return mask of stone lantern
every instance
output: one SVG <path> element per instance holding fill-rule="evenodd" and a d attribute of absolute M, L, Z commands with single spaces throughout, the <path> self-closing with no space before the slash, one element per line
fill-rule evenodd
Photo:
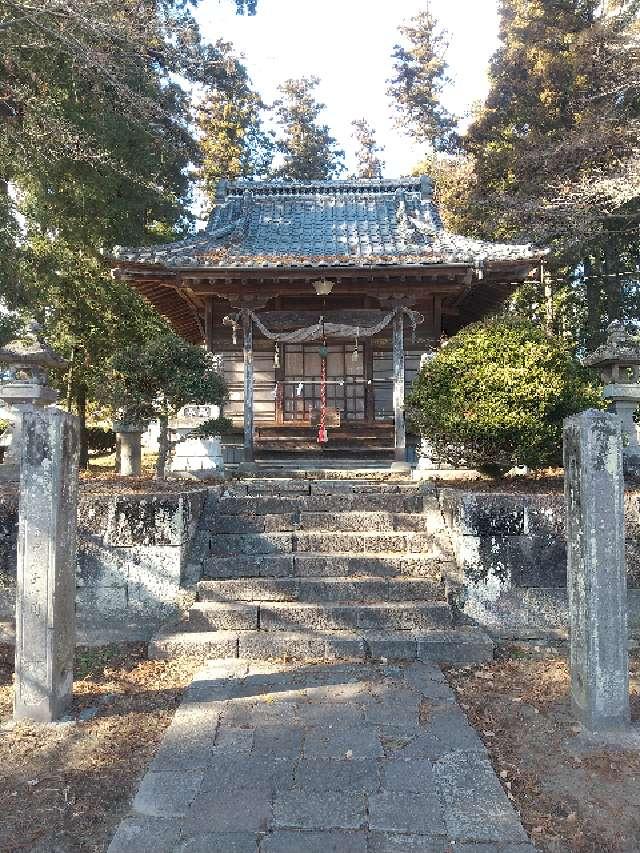
<path fill-rule="evenodd" d="M 3 415 L 11 422 L 10 435 L 10 443 L 6 450 L 0 470 L 0 480 L 15 480 L 19 478 L 21 446 L 21 433 L 22 415 L 26 411 L 42 408 L 56 402 L 59 393 L 48 385 L 47 369 L 62 370 L 68 363 L 55 353 L 42 337 L 40 327 L 33 322 L 26 330 L 0 350 L 0 401 L 3 405 Z"/>
<path fill-rule="evenodd" d="M 640 403 L 640 341 L 627 333 L 621 321 L 614 321 L 607 327 L 607 340 L 583 360 L 584 365 L 597 369 L 605 384 L 603 395 L 611 404 L 610 408 L 621 418 L 625 437 L 624 457 L 625 469 L 632 473 L 640 472 L 640 445 L 637 426 L 634 420 L 634 415 Z"/>

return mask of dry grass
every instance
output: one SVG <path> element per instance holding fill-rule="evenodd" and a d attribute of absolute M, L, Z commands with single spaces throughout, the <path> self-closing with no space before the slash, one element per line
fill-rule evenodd
<path fill-rule="evenodd" d="M 93 649 L 79 649 L 76 660 L 73 717 L 86 709 L 97 709 L 96 716 L 87 721 L 43 726 L 24 722 L 0 733 L 0 849 L 4 853 L 23 851 L 78 853 L 105 851 L 119 821 L 126 811 L 139 779 L 158 745 L 184 690 L 202 660 L 188 658 L 159 662 L 146 660 L 146 647 L 135 643 Z M 0 719 L 7 720 L 11 715 L 13 667 L 13 648 L 0 645 Z"/>
<path fill-rule="evenodd" d="M 561 656 L 535 660 L 517 647 L 503 649 L 500 659 L 479 667 L 448 668 L 447 675 L 461 703 L 489 749 L 494 766 L 506 791 L 520 811 L 525 825 L 537 847 L 550 853 L 637 853 L 640 849 L 640 751 L 602 751 L 581 755 L 571 747 L 578 729 L 570 709 L 568 668 Z M 640 658 L 636 656 L 631 663 L 632 718 L 640 720 Z"/>

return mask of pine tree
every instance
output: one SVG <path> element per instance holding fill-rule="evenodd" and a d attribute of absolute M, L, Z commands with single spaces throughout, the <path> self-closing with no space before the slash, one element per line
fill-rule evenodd
<path fill-rule="evenodd" d="M 216 186 L 221 179 L 233 179 L 243 177 L 261 177 L 267 173 L 273 156 L 273 140 L 263 128 L 261 114 L 265 107 L 258 94 L 252 90 L 246 70 L 224 45 L 227 58 L 224 77 L 205 97 L 198 111 L 198 126 L 201 133 L 200 144 L 203 162 L 202 170 L 205 190 L 210 199 L 215 198 Z"/>
<path fill-rule="evenodd" d="M 354 136 L 358 145 L 356 156 L 358 166 L 357 177 L 373 179 L 381 179 L 384 163 L 379 156 L 384 150 L 384 146 L 379 146 L 373 129 L 366 119 L 353 120 Z"/>
<path fill-rule="evenodd" d="M 201 44 L 196 23 L 182 0 L 124 0 L 117 4 L 101 0 L 41 0 L 37 7 L 21 0 L 9 5 L 0 1 L 0 114 L 0 273 L 3 301 L 42 321 L 47 335 L 71 363 L 61 388 L 83 419 L 88 401 L 104 380 L 105 366 L 114 349 L 138 344 L 166 331 L 168 324 L 122 281 L 113 281 L 99 251 L 119 244 L 136 245 L 170 239 L 184 233 L 191 225 L 189 168 L 200 156 L 191 131 L 190 94 L 177 83 L 178 75 L 194 83 L 224 80 L 221 50 Z M 18 233 L 16 211 L 22 216 Z"/>
<path fill-rule="evenodd" d="M 299 180 L 319 180 L 335 178 L 344 170 L 344 152 L 337 148 L 336 140 L 330 133 L 328 126 L 319 121 L 320 115 L 326 106 L 316 100 L 314 91 L 320 82 L 319 78 L 313 76 L 308 78 L 290 79 L 284 82 L 279 88 L 281 96 L 274 104 L 276 119 L 281 129 L 281 135 L 276 144 L 276 150 L 283 155 L 283 162 L 272 172 L 275 177 Z"/>
<path fill-rule="evenodd" d="M 442 29 L 428 7 L 399 30 L 405 43 L 395 45 L 393 55 L 395 76 L 389 81 L 388 93 L 396 109 L 396 125 L 410 134 L 413 138 L 434 150 L 449 151 L 457 147 L 456 118 L 442 105 L 442 93 L 450 82 L 446 57 L 449 36 Z"/>
<path fill-rule="evenodd" d="M 466 150 L 474 157 L 476 173 L 468 207 L 475 212 L 478 232 L 490 238 L 530 239 L 553 248 L 550 270 L 558 326 L 589 349 L 598 343 L 609 320 L 637 315 L 640 307 L 635 281 L 640 249 L 640 158 L 636 150 L 640 119 L 639 31 L 637 2 L 576 0 L 502 0 L 500 46 L 491 63 L 491 90 L 486 103 L 474 120 L 464 141 Z M 525 288 L 518 296 L 519 307 L 530 315 L 540 311 L 544 288 Z"/>

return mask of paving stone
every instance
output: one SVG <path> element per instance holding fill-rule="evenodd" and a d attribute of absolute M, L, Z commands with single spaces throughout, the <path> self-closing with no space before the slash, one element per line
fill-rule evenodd
<path fill-rule="evenodd" d="M 274 756 L 278 758 L 289 757 L 296 757 L 301 754 L 304 734 L 302 730 L 294 727 L 288 723 L 276 726 L 261 725 L 255 732 L 253 750 L 255 754 L 267 757 L 272 761 Z"/>
<path fill-rule="evenodd" d="M 474 842 L 527 842 L 528 838 L 518 816 L 504 792 L 486 756 L 478 752 L 465 752 L 461 750 L 446 755 L 434 764 L 434 777 L 444 805 L 445 820 L 448 836 L 457 841 Z"/>
<path fill-rule="evenodd" d="M 273 793 L 271 785 L 226 789 L 218 787 L 212 790 L 201 791 L 194 800 L 184 820 L 184 834 L 211 833 L 264 832 L 268 831 L 272 817 L 272 805 Z"/>
<path fill-rule="evenodd" d="M 482 843 L 474 844 L 456 844 L 454 850 L 458 853 L 536 853 L 535 847 L 530 844 L 509 843 L 505 844 Z"/>
<path fill-rule="evenodd" d="M 256 853 L 258 838 L 257 833 L 245 832 L 233 832 L 229 833 L 206 833 L 193 836 L 185 840 L 175 849 L 174 853 Z M 134 853 L 134 847 L 128 852 Z"/>
<path fill-rule="evenodd" d="M 418 722 L 418 701 L 415 695 L 409 700 L 396 700 L 394 696 L 386 700 L 379 702 L 366 705 L 364 712 L 367 724 L 381 724 L 390 723 L 398 726 L 403 725 L 417 726 Z"/>
<path fill-rule="evenodd" d="M 210 706 L 198 704 L 194 706 L 184 705 L 178 709 L 171 724 L 165 732 L 162 742 L 149 768 L 152 772 L 165 771 L 183 771 L 206 768 L 210 760 L 216 735 L 219 718 L 219 713 L 211 711 Z"/>
<path fill-rule="evenodd" d="M 250 752 L 253 746 L 254 729 L 250 728 L 225 728 L 221 727 L 218 731 L 215 742 L 213 753 L 229 750 L 235 753 L 242 752 Z"/>
<path fill-rule="evenodd" d="M 368 853 L 411 853 L 415 851 L 419 853 L 454 853 L 459 853 L 458 847 L 452 847 L 445 838 L 435 838 L 423 835 L 391 833 L 385 833 L 371 832 L 368 839 L 369 844 Z"/>
<path fill-rule="evenodd" d="M 372 759 L 382 757 L 383 751 L 378 733 L 374 729 L 368 728 L 345 727 L 337 724 L 334 729 L 322 728 L 315 728 L 308 731 L 305 737 L 303 750 L 305 758 L 350 758 L 354 760 L 368 758 Z"/>
<path fill-rule="evenodd" d="M 311 832 L 288 831 L 277 831 L 265 837 L 260 844 L 259 853 L 367 853 L 367 835 L 363 832 L 343 832 L 337 831 Z"/>
<path fill-rule="evenodd" d="M 124 818 L 120 825 L 108 848 L 107 853 L 151 853 L 174 853 L 181 830 L 180 822 L 173 820 L 162 820 L 157 817 L 149 818 L 137 816 Z"/>
<path fill-rule="evenodd" d="M 379 771 L 377 762 L 369 759 L 355 760 L 311 759 L 301 759 L 296 767 L 294 777 L 294 787 L 309 791 L 330 791 L 351 790 L 355 792 L 374 792 L 379 786 Z"/>
<path fill-rule="evenodd" d="M 405 735 L 410 735 L 409 739 L 397 747 L 392 746 L 386 751 L 397 758 L 406 759 L 428 758 L 435 759 L 455 750 L 471 750 L 481 752 L 485 751 L 484 745 L 473 728 L 468 723 L 461 711 L 454 707 L 448 711 L 433 713 L 427 725 L 412 732 L 406 728 L 390 726 L 383 730 L 384 736 L 392 739 L 396 734 L 401 741 Z"/>
<path fill-rule="evenodd" d="M 433 790 L 419 793 L 384 791 L 368 796 L 369 827 L 373 830 L 435 835 L 444 835 L 445 827 L 443 819 L 441 802 L 437 792 Z"/>
<path fill-rule="evenodd" d="M 364 709 L 360 705 L 343 703 L 336 707 L 327 702 L 315 704 L 301 705 L 299 709 L 299 716 L 304 725 L 311 726 L 323 726 L 329 728 L 336 726 L 351 728 L 359 728 L 364 722 Z"/>
<path fill-rule="evenodd" d="M 133 808 L 138 814 L 163 818 L 176 817 L 184 817 L 202 782 L 203 773 L 199 771 L 189 771 L 187 772 L 148 772 L 144 777 L 133 802 Z"/>
<path fill-rule="evenodd" d="M 517 816 L 494 773 L 482 743 L 457 704 L 437 665 L 418 663 L 291 665 L 234 660 L 203 668 L 190 687 L 134 800 L 135 814 L 122 822 L 108 853 L 200 853 L 256 853 L 412 853 L 535 853 Z M 418 723 L 418 702 L 427 701 L 428 716 Z"/>
<path fill-rule="evenodd" d="M 205 773 L 200 790 L 204 792 L 220 789 L 228 789 L 262 787 L 266 788 L 270 786 L 275 789 L 284 790 L 291 788 L 293 784 L 294 761 L 290 758 L 277 759 L 272 755 L 237 753 L 230 751 L 214 755 Z"/>
<path fill-rule="evenodd" d="M 335 792 L 315 792 L 294 790 L 277 795 L 274 808 L 274 827 L 279 828 L 291 828 L 323 830 L 328 829 L 360 829 L 366 820 L 364 795 L 345 791 Z"/>
<path fill-rule="evenodd" d="M 393 760 L 382 762 L 382 789 L 390 791 L 406 791 L 419 793 L 427 791 L 434 790 L 434 780 L 431 761 L 427 759 L 419 759 L 415 760 Z"/>

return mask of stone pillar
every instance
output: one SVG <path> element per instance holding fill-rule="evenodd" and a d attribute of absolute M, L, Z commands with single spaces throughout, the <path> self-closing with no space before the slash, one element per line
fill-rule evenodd
<path fill-rule="evenodd" d="M 411 471 L 406 459 L 406 435 L 404 406 L 405 398 L 405 370 L 404 347 L 404 314 L 400 309 L 393 320 L 393 394 L 394 416 L 394 462 L 391 469 L 401 471 Z"/>
<path fill-rule="evenodd" d="M 113 429 L 116 434 L 118 443 L 118 451 L 116 457 L 116 470 L 122 476 L 141 476 L 141 437 L 144 427 L 140 424 L 132 424 L 120 421 L 113 421 Z"/>
<path fill-rule="evenodd" d="M 595 410 L 589 410 L 566 419 L 564 425 L 565 502 L 568 554 L 568 591 L 569 599 L 571 694 L 574 710 L 579 720 L 592 732 L 621 727 L 629 721 L 629 691 L 626 575 L 624 553 L 624 493 L 621 421 L 616 415 Z"/>
<path fill-rule="evenodd" d="M 245 309 L 242 313 L 244 364 L 244 464 L 252 465 L 254 461 L 254 430 L 253 389 L 254 382 L 253 359 L 253 324 L 249 313 Z"/>
<path fill-rule="evenodd" d="M 47 722 L 60 718 L 71 707 L 75 642 L 76 527 L 80 431 L 78 418 L 60 410 L 48 409 L 24 413 L 20 485 L 20 502 L 17 569 L 15 718 Z"/>

